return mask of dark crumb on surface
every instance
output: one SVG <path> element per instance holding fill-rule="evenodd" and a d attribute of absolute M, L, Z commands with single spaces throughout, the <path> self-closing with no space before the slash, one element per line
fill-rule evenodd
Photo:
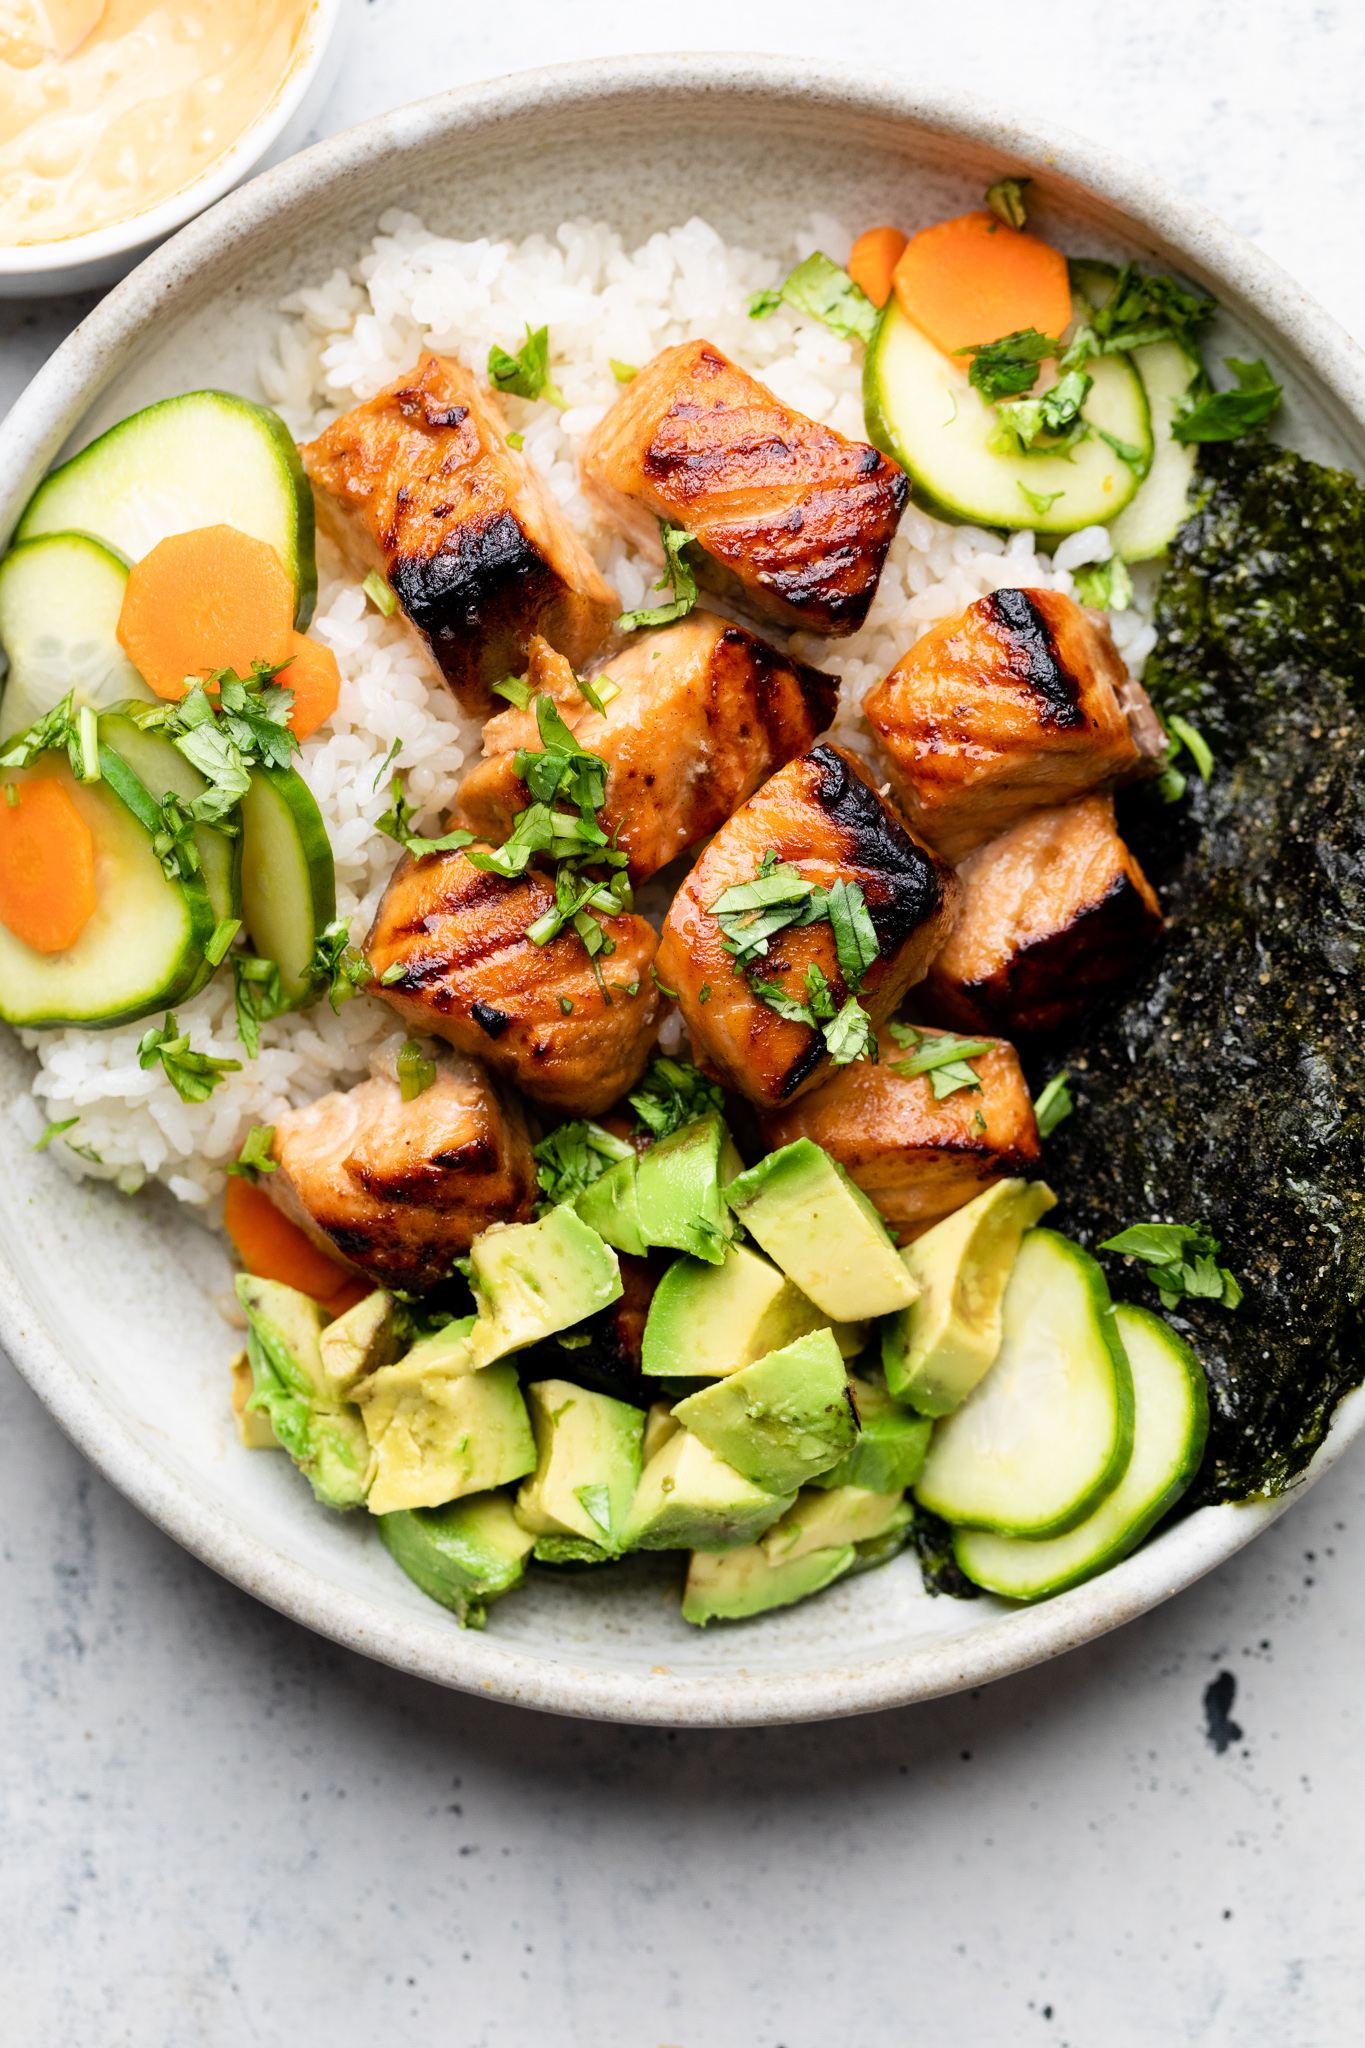
<path fill-rule="evenodd" d="M 1224 1754 L 1228 1748 L 1242 1739 L 1243 1731 L 1240 1725 L 1230 1717 L 1236 1693 L 1236 1679 L 1232 1672 L 1224 1670 L 1206 1688 L 1203 1697 L 1206 1738 L 1218 1755 Z"/>

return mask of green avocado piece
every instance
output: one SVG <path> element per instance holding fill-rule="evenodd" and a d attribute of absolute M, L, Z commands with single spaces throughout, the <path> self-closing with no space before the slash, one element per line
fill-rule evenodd
<path fill-rule="evenodd" d="M 469 1339 L 474 1363 L 478 1368 L 578 1323 L 620 1297 L 623 1291 L 617 1255 L 571 1208 L 559 1205 L 534 1224 L 493 1225 L 474 1240 L 470 1254 L 478 1315 Z"/>
<path fill-rule="evenodd" d="M 826 1490 L 802 1489 L 793 1507 L 765 1533 L 759 1546 L 773 1565 L 798 1559 L 814 1552 L 874 1539 L 912 1519 L 901 1491 L 876 1492 L 859 1486 L 846 1485 Z"/>
<path fill-rule="evenodd" d="M 456 1319 L 418 1339 L 397 1362 L 413 1370 L 430 1371 L 439 1370 L 455 1374 L 477 1370 L 470 1340 L 476 1320 L 474 1315 Z"/>
<path fill-rule="evenodd" d="M 317 1302 L 286 1285 L 239 1273 L 236 1290 L 249 1321 L 248 1354 L 254 1387 L 245 1412 L 265 1414 L 277 1439 L 311 1483 L 316 1498 L 325 1505 L 344 1510 L 363 1502 L 373 1469 L 370 1448 L 358 1409 L 335 1396 L 323 1366 L 320 1341 L 326 1314 Z"/>
<path fill-rule="evenodd" d="M 839 1462 L 855 1441 L 858 1428 L 843 1361 L 831 1331 L 818 1330 L 678 1403 L 674 1418 L 751 1482 L 775 1493 L 788 1493 Z"/>
<path fill-rule="evenodd" d="M 682 1427 L 673 1418 L 671 1402 L 661 1401 L 651 1405 L 646 1414 L 645 1419 L 642 1446 L 643 1463 L 648 1464 L 657 1452 Z"/>
<path fill-rule="evenodd" d="M 955 1410 L 987 1372 L 999 1351 L 1002 1332 L 1002 1301 L 1023 1233 L 1057 1204 L 1047 1185 L 1012 1178 L 995 1184 L 927 1231 L 901 1254 L 919 1297 L 883 1328 L 882 1364 L 889 1391 L 928 1416 L 940 1417 Z"/>
<path fill-rule="evenodd" d="M 621 1533 L 641 1475 L 644 1411 L 605 1395 L 557 1378 L 532 1384 L 525 1391 L 537 1452 L 536 1470 L 519 1488 L 515 1508 L 519 1523 L 535 1537 L 571 1538 L 608 1552 L 619 1551 Z"/>
<path fill-rule="evenodd" d="M 374 1452 L 375 1472 L 369 1495 L 370 1510 L 379 1516 L 396 1510 L 434 1507 L 510 1483 L 535 1468 L 535 1440 L 514 1366 L 497 1364 L 479 1371 L 428 1369 L 405 1360 L 372 1375 L 359 1389 L 364 1427 Z"/>
<path fill-rule="evenodd" d="M 653 1296 L 643 1335 L 641 1369 L 646 1374 L 673 1377 L 724 1376 L 741 1369 L 825 1323 L 827 1319 L 788 1278 L 761 1255 L 745 1247 L 732 1245 L 718 1266 L 683 1256 L 669 1267 Z"/>
<path fill-rule="evenodd" d="M 358 1382 L 371 1372 L 393 1363 L 401 1355 L 403 1320 L 394 1297 L 383 1289 L 374 1291 L 323 1328 L 320 1340 L 321 1366 L 326 1379 L 338 1399 L 350 1396 Z"/>
<path fill-rule="evenodd" d="M 907 1546 L 916 1523 L 916 1513 L 908 1502 L 902 1502 L 901 1507 L 882 1533 L 855 1543 L 855 1560 L 850 1569 L 850 1575 L 856 1575 L 889 1562 Z"/>
<path fill-rule="evenodd" d="M 728 1240 L 735 1235 L 738 1227 L 725 1202 L 722 1189 L 742 1171 L 742 1161 L 722 1117 L 714 1112 L 659 1141 L 638 1161 L 636 1195 L 641 1236 L 647 1245 L 671 1247 L 715 1266 L 723 1261 Z"/>
<path fill-rule="evenodd" d="M 455 1613 L 461 1627 L 483 1628 L 487 1605 L 523 1584 L 532 1538 L 517 1524 L 509 1498 L 498 1492 L 464 1498 L 439 1508 L 389 1512 L 376 1517 L 379 1535 L 395 1560 L 424 1593 Z"/>
<path fill-rule="evenodd" d="M 900 1310 L 915 1300 L 914 1286 L 874 1205 L 843 1169 L 810 1139 L 802 1138 L 765 1158 L 726 1187 L 725 1198 L 744 1227 L 803 1292 L 833 1321 L 851 1322 Z"/>
<path fill-rule="evenodd" d="M 722 1550 L 753 1541 L 794 1501 L 795 1492 L 782 1496 L 755 1485 L 715 1455 L 694 1434 L 679 1426 L 645 1466 L 622 1536 L 622 1548 L 649 1550 L 681 1549 Z"/>
<path fill-rule="evenodd" d="M 691 1558 L 682 1603 L 682 1617 L 700 1627 L 713 1620 L 741 1620 L 792 1604 L 824 1589 L 855 1567 L 856 1551 L 850 1543 L 774 1564 L 758 1544 L 718 1554 L 696 1553 Z"/>
<path fill-rule="evenodd" d="M 854 1444 L 838 1464 L 809 1483 L 818 1488 L 853 1486 L 880 1492 L 902 1491 L 915 1482 L 924 1466 L 934 1422 L 904 1408 L 881 1387 L 852 1375 L 849 1383 L 861 1424 Z"/>
<path fill-rule="evenodd" d="M 641 1233 L 637 1194 L 638 1158 L 616 1162 L 577 1196 L 572 1205 L 582 1221 L 597 1232 L 606 1243 L 633 1256 L 644 1256 L 649 1248 Z"/>

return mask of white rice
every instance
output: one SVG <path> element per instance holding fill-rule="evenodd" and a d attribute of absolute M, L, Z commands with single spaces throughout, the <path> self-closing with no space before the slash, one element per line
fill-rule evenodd
<path fill-rule="evenodd" d="M 529 326 L 549 325 L 553 372 L 568 408 L 507 399 L 510 422 L 627 609 L 642 604 L 659 571 L 626 542 L 596 524 L 579 489 L 577 459 L 584 438 L 621 391 L 610 363 L 640 364 L 670 344 L 705 336 L 788 403 L 853 438 L 862 438 L 861 349 L 784 306 L 763 322 L 747 318 L 747 300 L 817 248 L 843 263 L 850 238 L 840 223 L 816 216 L 787 251 L 761 255 L 728 245 L 698 218 L 629 251 L 607 225 L 578 221 L 518 244 L 436 238 L 414 216 L 392 210 L 358 264 L 288 298 L 274 350 L 258 366 L 262 391 L 301 440 L 408 369 L 425 347 L 456 356 L 481 373 L 493 342 L 515 351 Z M 361 996 L 334 1015 L 327 1003 L 263 1026 L 260 1057 L 247 1061 L 236 1031 L 231 974 L 223 972 L 177 1015 L 196 1050 L 243 1061 L 204 1104 L 183 1104 L 158 1065 L 143 1073 L 135 1052 L 143 1027 L 23 1033 L 39 1062 L 30 1091 L 10 1105 L 19 1133 L 33 1143 L 48 1120 L 81 1119 L 51 1152 L 70 1173 L 110 1179 L 129 1191 L 155 1176 L 186 1204 L 213 1203 L 250 1126 L 366 1075 L 372 1057 L 405 1034 L 386 1005 Z M 396 856 L 393 843 L 374 828 L 389 799 L 385 758 L 396 740 L 410 798 L 435 818 L 480 750 L 479 725 L 460 711 L 396 620 L 383 620 L 324 547 L 314 635 L 336 652 L 344 683 L 337 717 L 305 745 L 298 765 L 318 801 L 336 860 L 338 909 L 362 940 Z M 863 695 L 931 624 L 1003 585 L 1073 589 L 1073 571 L 1111 552 L 1103 527 L 1072 535 L 1048 558 L 1025 531 L 1009 538 L 940 523 L 913 506 L 904 514 L 864 630 L 839 643 L 798 635 L 793 651 L 841 677 L 844 691 L 833 737 L 876 759 L 860 714 Z M 1110 619 L 1129 668 L 1138 673 L 1155 636 L 1141 604 Z"/>

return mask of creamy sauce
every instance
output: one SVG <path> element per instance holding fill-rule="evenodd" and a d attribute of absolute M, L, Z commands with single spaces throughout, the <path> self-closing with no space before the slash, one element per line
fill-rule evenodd
<path fill-rule="evenodd" d="M 233 144 L 272 97 L 288 72 L 311 0 L 0 0 L 0 247 L 44 243 L 92 231 L 152 207 L 193 181 Z"/>

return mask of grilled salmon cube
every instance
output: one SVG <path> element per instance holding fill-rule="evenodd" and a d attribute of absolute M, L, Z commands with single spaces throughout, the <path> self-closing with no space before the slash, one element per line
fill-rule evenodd
<path fill-rule="evenodd" d="M 929 1074 L 911 1076 L 896 1070 L 909 1056 L 886 1029 L 878 1034 L 879 1063 L 857 1062 L 830 1076 L 794 1105 L 759 1118 L 764 1144 L 774 1151 L 802 1137 L 811 1139 L 845 1168 L 903 1240 L 918 1234 L 977 1195 L 994 1180 L 1024 1173 L 1040 1160 L 1041 1149 L 1031 1097 L 1013 1047 L 1000 1040 L 968 1063 L 981 1082 L 979 1092 L 963 1088 L 936 1099 Z M 925 1027 L 925 1041 L 945 1035 Z"/>
<path fill-rule="evenodd" d="M 864 701 L 864 712 L 891 763 L 893 780 L 914 829 L 954 864 L 1027 813 L 1152 773 L 1165 740 L 1145 693 L 1128 676 L 1107 628 L 1065 595 L 1045 590 L 1001 589 L 927 632 Z"/>
<path fill-rule="evenodd" d="M 631 879 L 642 882 L 695 842 L 715 831 L 772 771 L 807 750 L 831 722 L 838 702 L 839 680 L 781 655 L 744 629 L 706 612 L 695 612 L 683 621 L 640 638 L 607 663 L 591 684 L 608 699 L 604 715 L 593 711 L 578 689 L 567 662 L 536 646 L 527 681 L 549 690 L 580 744 L 610 765 L 601 820 L 628 856 Z M 459 793 L 463 821 L 490 841 L 504 840 L 530 797 L 514 766 L 517 748 L 541 749 L 534 710 L 510 710 L 486 722 L 483 760 L 467 775 Z"/>
<path fill-rule="evenodd" d="M 684 528 L 696 538 L 689 557 L 702 584 L 766 620 L 827 636 L 852 635 L 865 621 L 889 546 L 909 494 L 903 470 L 867 443 L 850 441 L 781 403 L 770 390 L 704 340 L 669 347 L 643 368 L 588 438 L 581 464 L 586 495 L 602 513 L 655 559 L 663 560 L 656 521 Z"/>
<path fill-rule="evenodd" d="M 260 1183 L 282 1210 L 324 1249 L 365 1279 L 422 1292 L 446 1277 L 477 1235 L 494 1223 L 525 1221 L 532 1213 L 538 1184 L 521 1104 L 497 1086 L 475 1061 L 444 1050 L 435 1057 L 436 1080 L 412 1101 L 403 1101 L 392 1052 L 377 1057 L 371 1078 L 346 1092 L 333 1093 L 276 1118 L 272 1151 L 278 1168 Z"/>
<path fill-rule="evenodd" d="M 507 444 L 507 426 L 497 399 L 458 360 L 427 354 L 404 376 L 335 420 L 300 452 L 314 491 L 319 524 L 360 571 L 380 570 L 455 696 L 472 712 L 489 708 L 491 684 L 523 669 L 531 635 L 539 631 L 577 665 L 597 650 L 620 607 L 531 461 Z"/>
<path fill-rule="evenodd" d="M 1163 922 L 1158 898 L 1116 828 L 1112 797 L 1098 795 L 1035 814 L 969 855 L 958 870 L 965 897 L 954 931 L 930 968 L 923 998 L 934 1018 L 961 1028 L 1027 1035 L 1054 1032 L 1136 967 L 1160 934 Z"/>
<path fill-rule="evenodd" d="M 583 940 L 570 928 L 541 946 L 527 937 L 528 929 L 555 905 L 554 883 L 535 868 L 514 879 L 484 872 L 459 853 L 449 852 L 399 860 L 365 943 L 375 977 L 371 991 L 389 1003 L 419 1033 L 433 1033 L 505 1075 L 534 1100 L 566 1115 L 594 1115 L 616 1101 L 642 1073 L 661 1021 L 663 1002 L 650 972 L 659 937 L 645 919 L 628 913 L 599 920 L 612 951 L 599 957 L 606 993 L 599 987 Z M 390 969 L 402 969 L 392 981 L 382 979 Z"/>
<path fill-rule="evenodd" d="M 724 932 L 711 907 L 730 886 L 751 881 L 770 848 L 805 880 L 827 891 L 839 882 L 859 884 L 880 950 L 863 978 L 860 997 L 875 1026 L 895 1012 L 909 987 L 921 979 L 952 925 L 958 887 L 951 870 L 911 833 L 893 806 L 878 795 L 861 763 L 835 746 L 822 744 L 776 773 L 716 834 L 684 882 L 670 909 L 656 966 L 661 982 L 676 992 L 700 1065 L 760 1108 L 775 1109 L 816 1086 L 831 1066 L 822 1031 L 778 1013 L 756 995 L 724 944 Z M 826 921 L 780 930 L 753 968 L 757 976 L 800 1003 L 809 1003 L 808 969 L 819 967 L 837 1010 L 853 992 L 840 969 L 833 929 Z"/>

